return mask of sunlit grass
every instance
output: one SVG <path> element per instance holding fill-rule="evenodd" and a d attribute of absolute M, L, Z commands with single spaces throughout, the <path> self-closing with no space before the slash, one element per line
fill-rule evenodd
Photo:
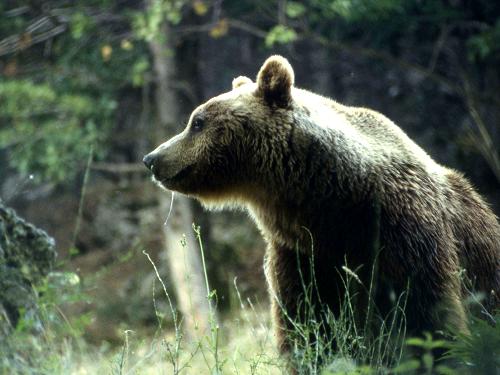
<path fill-rule="evenodd" d="M 356 287 L 360 282 L 355 272 L 346 266 L 340 270 L 346 293 L 337 317 L 326 309 L 323 321 L 316 320 L 314 301 L 315 285 L 303 285 L 303 301 L 298 305 L 304 320 L 296 322 L 283 307 L 283 312 L 293 328 L 289 333 L 294 346 L 291 355 L 285 359 L 277 352 L 268 303 L 258 303 L 250 297 L 242 296 L 234 279 L 234 297 L 239 306 L 221 317 L 215 314 L 215 294 L 210 290 L 207 296 L 212 307 L 208 330 L 190 338 L 184 334 L 182 317 L 178 314 L 153 261 L 145 252 L 157 277 L 152 286 L 151 306 L 158 319 L 155 333 L 147 332 L 141 327 L 128 327 L 122 331 L 122 344 L 116 347 L 107 346 L 95 347 L 86 342 L 83 335 L 90 318 L 89 314 L 68 318 L 58 306 L 87 298 L 78 291 L 78 278 L 69 272 L 49 275 L 47 282 L 36 290 L 39 296 L 39 317 L 24 316 L 10 336 L 0 342 L 0 374 L 157 374 L 264 375 L 287 374 L 291 362 L 299 375 L 370 374 L 420 373 L 437 374 L 487 373 L 499 368 L 500 330 L 486 322 L 471 318 L 471 334 L 459 336 L 453 341 L 436 340 L 431 333 L 422 338 L 405 338 L 405 293 L 400 297 L 391 313 L 383 318 L 374 314 L 376 330 L 368 320 L 360 319 L 355 307 Z M 446 362 L 439 362 L 433 353 L 434 348 L 449 350 Z M 168 298 L 168 311 L 158 311 L 158 298 Z M 499 314 L 489 316 L 493 323 L 499 319 Z M 329 334 L 323 335 L 326 323 Z M 417 348 L 418 356 L 409 348 Z M 372 284 L 366 287 L 371 294 Z"/>
<path fill-rule="evenodd" d="M 205 336 L 198 340 L 190 341 L 176 336 L 174 331 L 158 332 L 155 338 L 151 339 L 140 337 L 135 333 L 130 331 L 124 334 L 124 343 L 122 347 L 105 353 L 99 353 L 98 351 L 83 353 L 71 371 L 77 374 L 99 374 L 103 373 L 120 374 L 217 374 L 266 375 L 282 374 L 283 364 L 275 349 L 274 342 L 269 325 L 267 312 L 248 311 L 240 311 L 239 314 L 226 318 L 220 325 L 221 336 L 218 351 L 218 358 L 220 362 L 216 365 L 214 358 L 211 354 L 214 348 L 209 336 Z M 177 365 L 173 365 L 172 360 L 175 356 Z M 174 350 L 178 350 L 178 356 L 173 354 Z M 218 373 L 212 370 L 219 368 Z"/>

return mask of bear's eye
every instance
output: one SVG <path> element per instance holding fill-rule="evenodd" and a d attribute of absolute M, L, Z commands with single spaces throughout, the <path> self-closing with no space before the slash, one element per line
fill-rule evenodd
<path fill-rule="evenodd" d="M 201 118 L 197 118 L 193 120 L 191 128 L 193 131 L 197 132 L 201 131 L 204 125 L 204 123 L 202 119 Z"/>

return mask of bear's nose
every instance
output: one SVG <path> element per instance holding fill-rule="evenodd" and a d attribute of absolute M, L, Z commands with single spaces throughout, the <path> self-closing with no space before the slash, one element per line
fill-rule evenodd
<path fill-rule="evenodd" d="M 153 166 L 157 156 L 152 153 L 151 153 L 144 156 L 143 161 L 143 162 L 147 168 L 151 170 Z"/>

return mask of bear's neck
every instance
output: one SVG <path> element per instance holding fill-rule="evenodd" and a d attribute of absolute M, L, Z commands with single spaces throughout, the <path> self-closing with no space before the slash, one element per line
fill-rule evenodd
<path fill-rule="evenodd" d="M 312 237 L 317 241 L 321 241 L 324 236 L 327 240 L 329 232 L 334 231 L 341 227 L 337 222 L 318 222 L 326 218 L 337 217 L 341 220 L 369 200 L 373 190 L 370 181 L 373 181 L 371 169 L 364 159 L 367 155 L 362 155 L 363 150 L 347 149 L 344 145 L 348 144 L 341 133 L 329 132 L 321 132 L 312 135 L 309 131 L 304 133 L 308 138 L 302 141 L 302 152 L 293 152 L 277 161 L 273 160 L 259 160 L 260 166 L 266 165 L 271 167 L 260 169 L 261 173 L 256 177 L 246 195 L 244 202 L 266 240 L 279 242 L 283 245 L 293 247 L 299 244 L 310 246 Z M 320 233 L 312 233 L 309 228 L 320 228 Z M 330 215 L 317 215 L 324 210 L 328 210 Z"/>
<path fill-rule="evenodd" d="M 293 195 L 288 191 L 277 191 L 264 195 L 245 204 L 267 243 L 283 246 L 293 249 L 297 247 L 306 251 L 310 250 L 313 242 L 319 247 L 330 242 L 333 237 L 341 237 L 346 228 L 348 218 L 357 215 L 361 207 L 369 204 L 369 197 L 353 201 L 347 197 L 348 193 L 338 190 L 332 190 L 329 194 L 321 195 L 310 194 L 309 196 Z M 287 187 L 306 188 L 305 186 L 291 184 Z M 329 215 L 318 215 L 319 212 L 329 211 Z M 356 194 L 350 194 L 351 198 Z"/>
<path fill-rule="evenodd" d="M 365 245 L 372 243 L 373 228 L 377 227 L 380 216 L 379 207 L 370 194 L 355 202 L 338 195 L 333 195 L 328 199 L 311 200 L 300 205 L 295 201 L 281 200 L 277 197 L 270 198 L 257 202 L 247 203 L 247 208 L 267 243 L 273 248 L 286 248 L 307 253 L 314 251 L 316 254 L 325 252 L 336 253 L 338 249 L 356 249 L 361 252 Z M 356 233 L 354 240 L 351 233 Z M 333 243 L 337 249 L 332 249 Z"/>

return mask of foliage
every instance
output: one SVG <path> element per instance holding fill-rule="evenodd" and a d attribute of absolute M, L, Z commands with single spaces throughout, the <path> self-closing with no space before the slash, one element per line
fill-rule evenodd
<path fill-rule="evenodd" d="M 66 2 L 53 0 L 45 3 L 42 17 L 38 14 L 36 2 L 28 2 L 24 8 L 1 6 L 6 15 L 0 24 L 0 36 L 7 37 L 3 41 L 20 40 L 17 44 L 12 42 L 14 54 L 7 54 L 0 58 L 0 70 L 3 64 L 4 77 L 0 81 L 0 107 L 2 127 L 0 127 L 0 149 L 7 152 L 9 164 L 23 174 L 33 175 L 40 181 L 63 182 L 68 183 L 82 170 L 92 148 L 96 159 L 104 157 L 116 116 L 117 99 L 124 88 L 130 89 L 144 84 L 150 67 L 145 44 L 135 40 L 131 28 L 131 22 L 135 10 L 103 0 L 73 2 L 70 7 Z M 47 35 L 57 32 L 56 36 L 41 42 Z"/>
<path fill-rule="evenodd" d="M 297 39 L 297 35 L 295 31 L 291 28 L 287 27 L 283 25 L 277 25 L 270 30 L 266 37 L 265 43 L 267 47 L 271 47 L 275 44 L 286 44 L 294 41 Z"/>
<path fill-rule="evenodd" d="M 500 51 L 500 19 L 498 19 L 494 25 L 487 25 L 484 30 L 472 36 L 467 40 L 468 52 L 468 56 L 469 60 L 479 62 L 495 56 L 498 58 Z"/>
<path fill-rule="evenodd" d="M 85 314 L 68 320 L 61 308 L 78 302 L 86 301 L 86 297 L 82 290 L 78 276 L 73 273 L 65 273 L 55 272 L 48 275 L 41 284 L 33 287 L 37 297 L 38 313 L 36 317 L 27 313 L 22 314 L 13 333 L 8 336 L 1 342 L 2 354 L 0 358 L 0 374 L 44 374 L 65 373 L 68 367 L 72 367 L 74 345 L 80 342 L 79 340 L 90 320 L 90 316 Z"/>
<path fill-rule="evenodd" d="M 186 2 L 185 0 L 153 0 L 144 12 L 136 12 L 133 16 L 133 25 L 137 37 L 148 41 L 167 36 L 162 34 L 161 29 L 161 25 L 165 20 L 173 24 L 179 24 L 182 18 L 182 15 L 181 11 Z M 198 9 L 203 5 L 198 5 Z"/>
<path fill-rule="evenodd" d="M 485 374 L 492 374 L 500 369 L 500 312 L 497 312 L 493 319 L 493 325 L 484 320 L 472 316 L 470 323 L 471 335 L 460 334 L 456 340 L 449 343 L 449 357 L 457 360 L 464 368 L 472 373 Z"/>
<path fill-rule="evenodd" d="M 434 354 L 436 350 L 442 350 L 449 347 L 449 343 L 444 340 L 440 339 L 435 340 L 430 333 L 426 332 L 423 338 L 417 337 L 413 337 L 406 340 L 406 345 L 412 348 L 416 348 L 420 350 L 421 354 L 413 358 L 405 360 L 392 370 L 392 372 L 397 374 L 418 371 L 427 374 L 449 374 L 453 373 L 452 369 L 445 365 L 436 363 L 436 358 Z"/>
<path fill-rule="evenodd" d="M 414 46 L 424 52 L 429 46 L 433 46 L 442 30 L 447 28 L 452 36 L 461 31 L 469 50 L 471 56 L 481 59 L 491 58 L 498 59 L 498 23 L 500 19 L 500 9 L 499 5 L 485 0 L 464 4 L 434 1 L 421 2 L 416 0 L 408 1 L 394 0 L 372 1 L 359 0 L 355 1 L 335 0 L 313 0 L 307 13 L 309 28 L 313 30 L 320 30 L 323 35 L 335 40 L 341 39 L 345 41 L 350 40 L 384 49 L 396 47 L 403 38 L 412 41 L 419 41 Z"/>
<path fill-rule="evenodd" d="M 0 82 L 0 111 L 4 123 L 8 124 L 0 133 L 0 145 L 10 150 L 10 164 L 25 175 L 34 174 L 36 178 L 60 182 L 73 177 L 82 167 L 93 144 L 101 144 L 101 133 L 97 131 L 97 124 L 99 120 L 108 118 L 114 107 L 113 103 L 104 99 L 99 101 L 83 95 L 60 94 L 52 87 L 46 84 L 35 84 L 26 80 L 7 80 Z M 101 130 L 110 124 L 100 122 Z"/>

